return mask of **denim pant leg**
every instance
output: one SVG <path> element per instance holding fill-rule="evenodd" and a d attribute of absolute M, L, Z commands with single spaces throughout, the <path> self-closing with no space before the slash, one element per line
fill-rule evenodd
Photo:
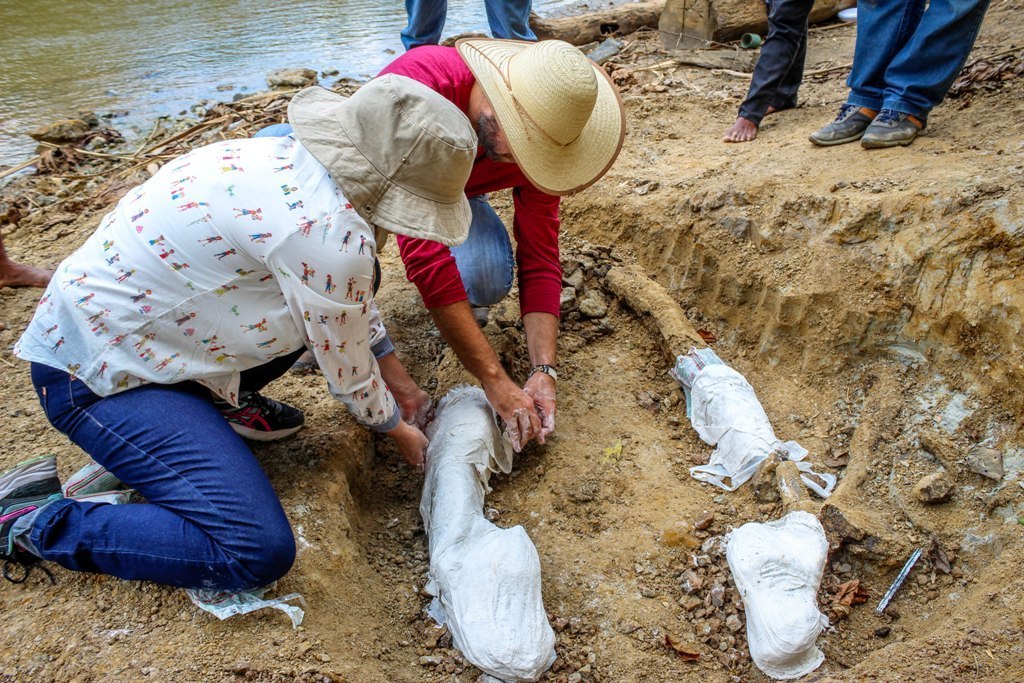
<path fill-rule="evenodd" d="M 770 105 L 795 98 L 795 89 L 780 96 L 780 90 L 787 81 L 787 77 L 796 65 L 797 57 L 801 58 L 797 73 L 802 81 L 802 65 L 807 33 L 807 19 L 814 0 L 772 0 L 769 15 L 769 31 L 751 79 L 751 85 L 746 98 L 740 107 L 739 115 L 758 126 Z"/>
<path fill-rule="evenodd" d="M 144 504 L 116 505 L 60 500 L 43 509 L 33 523 L 30 539 L 43 557 L 72 570 L 98 572 L 126 579 L 149 580 L 175 586 L 237 590 L 265 585 L 284 575 L 294 562 L 295 546 L 291 529 L 277 496 L 253 454 L 213 406 L 206 389 L 192 382 L 170 385 L 149 384 L 108 397 L 96 396 L 84 383 L 62 371 L 32 363 L 32 378 L 48 420 L 95 460 L 145 497 Z"/>
<path fill-rule="evenodd" d="M 491 306 L 502 300 L 512 288 L 514 261 L 510 238 L 503 223 L 483 196 L 476 196 L 469 199 L 472 212 L 472 220 L 468 237 L 465 242 L 451 249 L 470 303 L 475 306 Z"/>
<path fill-rule="evenodd" d="M 485 9 L 493 38 L 536 41 L 537 37 L 529 26 L 529 16 L 533 0 L 485 0 Z"/>
<path fill-rule="evenodd" d="M 989 4 L 989 0 L 931 0 L 917 28 L 909 40 L 895 56 L 885 71 L 885 89 L 883 95 L 883 107 L 925 118 L 931 110 L 942 101 L 970 54 Z"/>
<path fill-rule="evenodd" d="M 883 94 L 886 87 L 886 72 L 894 58 L 904 47 L 920 23 L 927 0 L 858 0 L 857 30 L 853 65 L 847 83 L 851 91 L 846 102 L 877 111 L 883 107 Z"/>
<path fill-rule="evenodd" d="M 408 23 L 401 33 L 401 40 L 407 50 L 424 45 L 437 45 L 440 41 L 441 34 L 446 20 L 447 0 L 406 0 L 405 4 L 407 13 Z"/>
<path fill-rule="evenodd" d="M 252 137 L 283 137 L 291 134 L 294 128 L 288 123 L 278 123 L 276 124 L 271 124 L 257 131 Z"/>

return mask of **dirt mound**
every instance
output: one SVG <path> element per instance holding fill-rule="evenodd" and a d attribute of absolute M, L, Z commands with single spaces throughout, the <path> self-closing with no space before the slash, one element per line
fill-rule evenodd
<path fill-rule="evenodd" d="M 810 79 L 802 91 L 803 107 L 769 117 L 753 144 L 718 143 L 747 87 L 747 79 L 698 69 L 665 67 L 653 34 L 639 34 L 613 69 L 623 87 L 631 127 L 621 160 L 597 186 L 563 203 L 563 256 L 568 293 L 561 329 L 558 434 L 546 448 L 530 448 L 487 499 L 488 515 L 500 525 L 523 524 L 538 547 L 559 658 L 547 678 L 556 681 L 767 680 L 748 662 L 742 607 L 715 540 L 743 522 L 778 518 L 782 509 L 770 486 L 747 485 L 731 495 L 698 483 L 687 472 L 711 453 L 690 428 L 665 357 L 701 337 L 751 381 L 780 437 L 800 441 L 815 464 L 841 477 L 836 493 L 820 513 L 833 546 L 819 598 L 835 627 L 819 639 L 827 660 L 811 680 L 1021 680 L 1024 485 L 1022 374 L 1023 243 L 1020 80 L 1002 76 L 935 110 L 926 136 L 907 149 L 814 148 L 805 137 L 834 114 L 845 95 L 841 70 Z M 255 446 L 294 526 L 299 561 L 276 591 L 302 593 L 310 606 L 302 629 L 272 611 L 220 622 L 195 609 L 182 591 L 56 570 L 57 583 L 0 586 L 7 635 L 0 647 L 0 680 L 473 681 L 479 676 L 423 614 L 427 548 L 417 510 L 420 481 L 389 448 L 353 424 L 317 375 L 288 375 L 269 389 L 274 397 L 303 407 L 309 424 L 293 440 Z M 121 177 L 20 179 L 6 191 L 5 245 L 20 260 L 53 266 L 90 234 L 103 210 L 145 172 L 127 162 Z M 0 296 L 3 431 L 0 468 L 32 455 L 54 451 L 66 477 L 85 457 L 45 423 L 23 365 L 8 354 L 33 312 L 37 292 L 2 289 Z M 417 380 L 436 395 L 467 379 L 427 317 L 394 252 L 387 251 L 381 305 L 390 331 Z M 528 364 L 514 298 L 494 310 L 485 332 L 520 381 Z M 994 3 L 974 54 L 997 54 L 1024 22 L 1011 3 Z M 849 63 L 854 28 L 812 32 L 809 70 Z M 884 616 L 872 610 L 905 559 L 919 546 L 927 551 Z M 925 505 L 914 488 L 923 477 L 944 470 L 953 487 L 949 502 Z M 1004 472 L 998 481 L 975 473 L 979 447 L 999 451 Z M 666 645 L 666 636 L 700 657 L 692 662 Z M 508 218 L 511 200 L 498 194 L 494 205 Z"/>

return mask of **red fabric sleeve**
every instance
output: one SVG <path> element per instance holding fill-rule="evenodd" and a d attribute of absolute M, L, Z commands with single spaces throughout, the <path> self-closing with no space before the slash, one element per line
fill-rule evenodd
<path fill-rule="evenodd" d="M 524 185 L 513 189 L 514 216 L 513 227 L 516 244 L 516 259 L 519 267 L 520 307 L 522 315 L 533 312 L 544 312 L 559 316 L 562 275 L 558 243 L 560 198 L 542 192 L 531 185 Z"/>
<path fill-rule="evenodd" d="M 447 305 L 468 299 L 454 258 L 447 246 L 428 240 L 395 235 L 401 258 L 405 266 L 407 279 L 417 286 L 425 306 L 429 309 Z"/>

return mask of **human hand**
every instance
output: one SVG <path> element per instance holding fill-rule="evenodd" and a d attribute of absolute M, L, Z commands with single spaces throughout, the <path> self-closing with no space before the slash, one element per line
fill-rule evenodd
<path fill-rule="evenodd" d="M 402 413 L 402 420 L 423 431 L 428 422 L 433 418 L 434 404 L 429 394 L 417 387 L 415 392 L 410 395 L 400 396 L 396 395 L 395 399 Z"/>
<path fill-rule="evenodd" d="M 512 444 L 514 451 L 519 452 L 532 439 L 540 435 L 542 426 L 533 399 L 506 377 L 504 380 L 484 387 L 485 394 L 490 404 L 505 423 L 505 432 Z"/>
<path fill-rule="evenodd" d="M 387 433 L 393 438 L 400 453 L 407 463 L 417 471 L 422 473 L 425 469 L 426 450 L 429 444 L 428 440 L 420 429 L 403 421 L 399 421 L 398 425 Z"/>
<path fill-rule="evenodd" d="M 528 379 L 523 388 L 524 392 L 533 399 L 537 411 L 541 422 L 541 430 L 537 437 L 538 444 L 544 444 L 546 437 L 553 433 L 555 425 L 556 399 L 556 382 L 554 378 L 544 372 L 534 372 Z"/>

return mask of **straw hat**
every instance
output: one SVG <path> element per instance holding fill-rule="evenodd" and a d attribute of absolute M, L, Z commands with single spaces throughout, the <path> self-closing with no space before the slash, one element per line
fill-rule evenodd
<path fill-rule="evenodd" d="M 471 70 L 487 96 L 518 165 L 533 184 L 546 193 L 556 195 L 572 194 L 596 182 L 610 167 L 620 151 L 625 132 L 625 115 L 617 90 L 603 69 L 585 57 L 579 49 L 563 41 L 551 40 L 538 42 L 486 39 L 463 39 L 456 43 L 459 54 Z"/>
<path fill-rule="evenodd" d="M 355 210 L 368 223 L 401 235 L 437 241 L 450 247 L 462 243 L 468 235 L 471 212 L 464 190 L 477 152 L 477 138 L 467 117 L 452 103 L 428 87 L 407 77 L 391 74 L 370 81 L 348 98 L 316 86 L 298 92 L 289 104 L 288 115 L 297 139 L 329 172 Z"/>

